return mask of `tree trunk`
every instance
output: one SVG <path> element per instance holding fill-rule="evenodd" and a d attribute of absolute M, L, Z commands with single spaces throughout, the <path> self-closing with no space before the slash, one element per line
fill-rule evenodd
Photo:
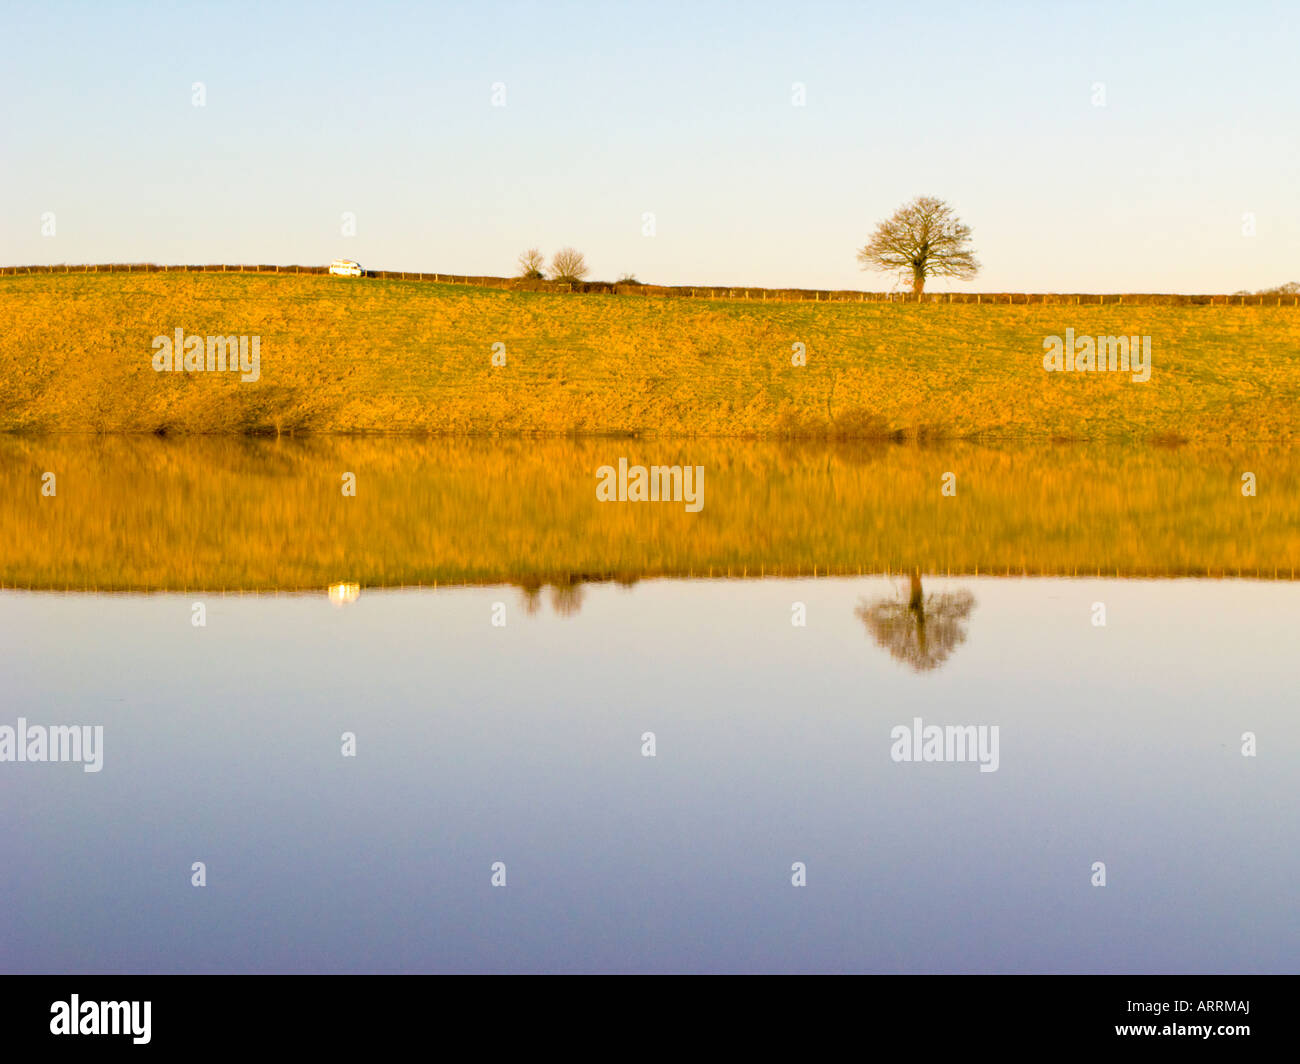
<path fill-rule="evenodd" d="M 926 276 L 924 267 L 920 266 L 913 266 L 913 291 L 917 295 L 919 300 L 923 294 Z"/>
<path fill-rule="evenodd" d="M 918 568 L 912 568 L 910 575 L 910 595 L 909 608 L 914 611 L 921 610 L 923 603 L 923 598 L 921 580 L 921 576 Z"/>

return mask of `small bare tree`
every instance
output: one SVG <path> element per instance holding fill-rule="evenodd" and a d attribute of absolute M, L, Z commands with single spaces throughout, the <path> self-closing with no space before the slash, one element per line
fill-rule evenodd
<path fill-rule="evenodd" d="M 552 261 L 552 275 L 554 280 L 562 282 L 575 283 L 581 282 L 589 272 L 583 255 L 579 252 L 572 248 L 566 248 L 556 253 Z"/>
<path fill-rule="evenodd" d="M 540 280 L 544 279 L 543 269 L 545 262 L 544 258 L 539 250 L 534 248 L 526 251 L 519 256 L 518 263 L 520 270 L 519 277 L 528 280 Z"/>
<path fill-rule="evenodd" d="M 911 270 L 913 292 L 921 295 L 927 276 L 948 276 L 963 279 L 973 278 L 980 268 L 969 245 L 971 230 L 958 220 L 949 206 L 941 200 L 922 196 L 898 209 L 893 216 L 879 225 L 868 244 L 859 250 L 857 256 L 864 270 Z"/>

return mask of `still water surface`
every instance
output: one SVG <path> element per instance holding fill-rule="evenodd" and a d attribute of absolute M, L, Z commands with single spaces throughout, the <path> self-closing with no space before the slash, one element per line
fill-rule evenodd
<path fill-rule="evenodd" d="M 1232 474 L 1250 454 L 1073 455 L 1097 486 L 1089 506 L 1069 468 L 1026 452 L 724 448 L 704 462 L 711 492 L 699 525 L 675 536 L 677 517 L 589 507 L 594 458 L 647 444 L 589 443 L 506 450 L 342 440 L 277 451 L 274 444 L 24 441 L 23 463 L 2 466 L 9 480 L 62 460 L 57 516 L 8 497 L 0 513 L 8 538 L 0 576 L 0 722 L 104 725 L 103 771 L 66 764 L 0 763 L 0 971 L 1294 971 L 1300 954 L 1296 621 L 1300 584 L 1270 574 L 1295 560 L 1294 501 L 1277 490 L 1254 512 L 1240 509 Z M 923 723 L 998 726 L 998 765 L 895 762 L 891 730 Z M 361 455 L 402 515 L 332 509 L 339 462 Z M 850 577 L 727 579 L 716 570 L 785 565 L 855 572 Z M 1271 579 L 1176 578 L 1175 572 L 1240 564 Z M 972 491 L 970 504 L 925 495 L 948 468 Z M 380 571 L 441 586 L 406 590 L 376 587 Z M 11 590 L 22 587 L 133 587 L 153 594 Z M 347 551 L 288 549 L 287 542 L 327 543 L 322 527 L 343 538 Z M 1295 481 L 1285 455 L 1261 454 L 1254 464 Z M 1157 485 L 1183 509 L 1168 512 L 1142 494 Z M 1059 576 L 978 576 L 998 567 Z M 1242 733 L 1255 732 L 1259 756 L 1242 757 Z M 206 862 L 207 887 L 191 886 L 193 862 Z M 312 590 L 274 594 L 277 575 Z M 342 733 L 356 733 L 356 757 L 341 756 Z M 506 887 L 491 886 L 493 862 L 505 863 Z M 806 865 L 807 886 L 792 886 L 793 863 Z M 1096 861 L 1106 863 L 1106 887 L 1092 886 Z M 258 535 L 281 536 L 278 561 Z"/>

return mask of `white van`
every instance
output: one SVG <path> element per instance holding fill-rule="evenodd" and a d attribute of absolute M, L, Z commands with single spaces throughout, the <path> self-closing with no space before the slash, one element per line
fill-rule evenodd
<path fill-rule="evenodd" d="M 344 259 L 334 259 L 331 264 L 328 272 L 332 275 L 348 276 L 359 277 L 363 275 L 362 267 L 355 261 Z"/>

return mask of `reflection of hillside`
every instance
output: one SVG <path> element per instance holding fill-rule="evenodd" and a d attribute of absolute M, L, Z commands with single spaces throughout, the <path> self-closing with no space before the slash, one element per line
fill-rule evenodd
<path fill-rule="evenodd" d="M 548 585 L 560 609 L 574 609 L 577 583 L 601 579 L 628 581 L 656 576 L 779 576 L 886 572 L 917 565 L 927 572 L 1092 575 L 1243 575 L 1290 578 L 1300 571 L 1300 457 L 1287 448 L 1145 448 L 1116 445 L 996 447 L 624 440 L 417 440 L 409 438 L 189 439 L 0 436 L 0 583 L 37 588 L 212 589 L 323 588 L 341 582 L 372 586 L 503 583 Z M 705 509 L 690 515 L 681 505 L 596 502 L 595 469 L 624 455 L 632 462 L 704 465 Z M 1239 495 L 1240 471 L 1254 471 L 1261 487 L 1258 499 Z M 58 496 L 42 499 L 38 488 L 45 470 L 58 476 Z M 941 497 L 939 483 L 948 470 L 958 474 L 957 497 Z M 341 496 L 342 473 L 357 474 L 356 498 Z"/>

